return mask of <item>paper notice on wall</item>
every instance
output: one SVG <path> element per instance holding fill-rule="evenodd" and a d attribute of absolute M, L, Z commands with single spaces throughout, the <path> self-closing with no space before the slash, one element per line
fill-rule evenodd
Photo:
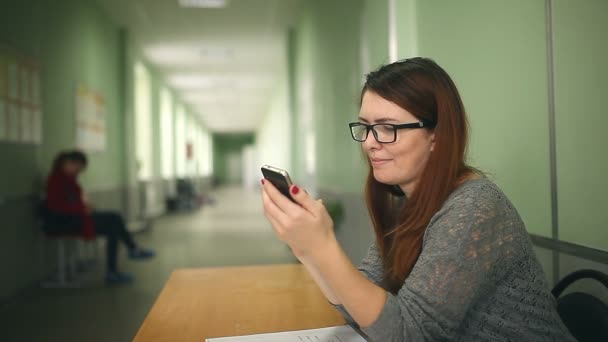
<path fill-rule="evenodd" d="M 20 126 L 19 117 L 19 113 L 18 111 L 19 107 L 13 102 L 8 102 L 6 106 L 8 119 L 8 123 L 7 140 L 15 142 L 19 141 Z"/>
<path fill-rule="evenodd" d="M 19 69 L 19 82 L 20 88 L 19 97 L 21 101 L 29 104 L 31 100 L 30 75 L 31 74 L 28 68 L 22 65 Z"/>
<path fill-rule="evenodd" d="M 8 94 L 9 99 L 15 100 L 19 100 L 19 76 L 18 65 L 15 63 L 9 63 L 8 66 L 7 78 Z"/>
<path fill-rule="evenodd" d="M 42 130 L 41 123 L 41 115 L 42 101 L 40 73 L 41 66 L 37 59 L 7 46 L 0 45 L 0 140 L 31 143 L 36 141 Z"/>
<path fill-rule="evenodd" d="M 24 142 L 26 143 L 31 141 L 31 118 L 30 109 L 26 107 L 20 107 L 19 114 L 19 122 L 20 120 L 19 126 L 20 130 L 19 139 L 20 142 Z"/>
<path fill-rule="evenodd" d="M 102 95 L 83 85 L 78 85 L 76 92 L 76 145 L 80 148 L 87 151 L 104 151 L 106 144 L 105 100 Z"/>
<path fill-rule="evenodd" d="M 2 47 L 0 47 L 0 98 L 4 99 L 8 97 L 8 92 L 7 88 L 8 80 L 8 66 L 7 59 L 8 61 L 8 56 L 5 49 L 2 49 Z"/>
<path fill-rule="evenodd" d="M 37 69 L 33 72 L 32 79 L 32 86 L 31 84 L 32 90 L 32 102 L 34 106 L 39 107 L 41 104 L 40 80 L 40 73 Z"/>

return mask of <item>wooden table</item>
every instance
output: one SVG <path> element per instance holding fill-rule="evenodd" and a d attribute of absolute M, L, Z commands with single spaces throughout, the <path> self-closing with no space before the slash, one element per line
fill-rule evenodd
<path fill-rule="evenodd" d="M 142 325 L 134 341 L 139 342 L 204 342 L 205 338 L 306 329 L 340 325 L 345 324 L 343 318 L 327 301 L 302 265 L 275 265 L 271 266 L 236 267 L 195 269 L 179 269 L 174 271 Z"/>

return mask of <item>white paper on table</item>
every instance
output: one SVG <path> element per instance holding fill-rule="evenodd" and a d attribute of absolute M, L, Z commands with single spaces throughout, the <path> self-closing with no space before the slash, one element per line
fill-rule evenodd
<path fill-rule="evenodd" d="M 252 335 L 228 337 L 206 339 L 205 342 L 365 342 L 365 339 L 349 326 L 339 326 L 334 327 L 306 330 Z"/>

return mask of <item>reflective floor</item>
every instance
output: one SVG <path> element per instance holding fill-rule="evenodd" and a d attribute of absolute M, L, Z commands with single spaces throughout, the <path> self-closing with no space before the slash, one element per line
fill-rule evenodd
<path fill-rule="evenodd" d="M 61 341 L 66 342 L 131 341 L 172 271 L 176 268 L 281 263 L 292 263 L 297 262 L 287 247 L 277 240 L 263 215 L 258 191 L 249 192 L 236 188 L 224 188 L 213 193 L 217 201 L 215 207 L 206 207 L 194 213 L 165 216 L 157 220 L 151 229 L 136 235 L 136 239 L 142 246 L 155 248 L 159 256 L 152 261 L 138 262 L 126 260 L 123 248 L 120 266 L 124 271 L 132 272 L 137 278 L 133 285 L 108 287 L 102 282 L 103 262 L 85 279 L 80 289 L 37 289 L 29 292 L 0 310 L 1 341 Z"/>

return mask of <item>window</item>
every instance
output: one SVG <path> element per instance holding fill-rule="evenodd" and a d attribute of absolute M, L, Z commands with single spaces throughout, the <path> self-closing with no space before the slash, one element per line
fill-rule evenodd
<path fill-rule="evenodd" d="M 177 110 L 176 115 L 175 140 L 176 144 L 174 147 L 176 158 L 177 165 L 176 171 L 176 175 L 181 178 L 186 177 L 187 173 L 186 146 L 186 113 L 184 108 L 181 104 Z"/>
<path fill-rule="evenodd" d="M 204 176 L 208 177 L 212 176 L 213 172 L 213 140 L 211 134 L 207 131 L 204 136 L 204 141 L 206 154 L 205 158 L 206 160 L 204 164 L 203 165 L 205 166 L 204 171 Z"/>
<path fill-rule="evenodd" d="M 186 146 L 187 156 L 186 160 L 187 170 L 187 175 L 191 177 L 197 175 L 197 157 L 198 149 L 196 145 L 197 137 L 199 126 L 195 118 L 189 113 L 186 119 L 187 124 L 186 133 Z"/>
<path fill-rule="evenodd" d="M 175 174 L 174 161 L 175 156 L 174 145 L 174 124 L 173 101 L 172 95 L 168 89 L 164 88 L 161 92 L 160 98 L 161 120 L 161 127 L 160 131 L 161 135 L 161 173 L 164 179 L 168 179 L 173 178 Z"/>
<path fill-rule="evenodd" d="M 201 126 L 199 132 L 199 140 L 197 144 L 198 150 L 197 154 L 198 158 L 198 175 L 202 177 L 207 177 L 211 176 L 212 172 L 212 160 L 213 154 L 211 142 L 211 137 L 209 133 L 205 128 Z"/>
<path fill-rule="evenodd" d="M 137 176 L 138 180 L 149 180 L 152 176 L 152 152 L 151 99 L 151 85 L 149 72 L 144 65 L 138 62 L 135 66 L 134 71 L 134 93 L 135 97 L 134 101 L 135 107 L 135 150 L 137 165 Z"/>

